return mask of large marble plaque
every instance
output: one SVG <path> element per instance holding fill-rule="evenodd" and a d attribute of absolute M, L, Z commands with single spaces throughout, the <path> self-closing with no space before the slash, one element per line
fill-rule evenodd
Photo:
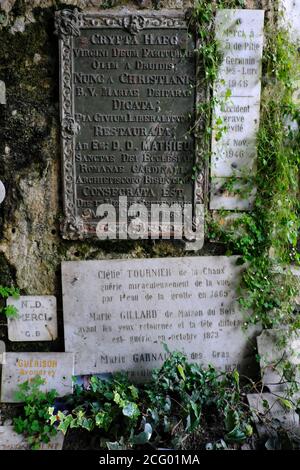
<path fill-rule="evenodd" d="M 216 35 L 223 58 L 214 90 L 214 96 L 216 100 L 213 123 L 211 174 L 212 184 L 210 209 L 226 209 L 249 210 L 253 202 L 253 192 L 245 184 L 244 180 L 255 174 L 257 153 L 256 148 L 256 138 L 259 125 L 263 40 L 264 10 L 218 10 L 216 17 Z M 226 187 L 227 178 L 233 176 L 240 179 L 229 191 Z"/>
<path fill-rule="evenodd" d="M 120 197 L 126 198 L 126 208 L 134 203 L 143 204 L 148 211 L 153 204 L 181 205 L 204 203 L 204 174 L 200 173 L 193 184 L 193 175 L 196 159 L 196 141 L 193 134 L 195 102 L 206 99 L 204 90 L 196 90 L 196 67 L 195 40 L 188 30 L 184 12 L 168 10 L 154 11 L 109 10 L 89 13 L 74 10 L 60 10 L 56 16 L 56 27 L 60 45 L 61 116 L 65 221 L 63 233 L 66 238 L 82 238 L 97 235 L 96 228 L 101 218 L 98 207 L 108 204 L 117 212 L 117 226 L 122 226 L 123 218 Z M 146 231 L 140 238 L 148 238 L 150 234 Z"/>
<path fill-rule="evenodd" d="M 141 381 L 149 377 L 152 369 L 161 365 L 167 355 L 163 347 L 164 342 L 171 351 L 178 350 L 186 353 L 190 361 L 197 362 L 205 365 L 212 364 L 221 369 L 230 370 L 237 367 L 247 372 L 247 367 L 253 360 L 252 340 L 255 330 L 243 331 L 244 319 L 237 304 L 237 287 L 244 267 L 237 265 L 237 257 L 185 257 L 153 259 L 62 262 L 63 299 L 65 342 L 65 351 L 75 352 L 75 374 L 79 375 L 120 371 L 128 371 L 132 380 Z"/>
<path fill-rule="evenodd" d="M 248 394 L 247 399 L 252 412 L 257 431 L 260 437 L 276 435 L 276 428 L 278 428 L 278 422 L 286 430 L 290 432 L 299 434 L 300 430 L 299 425 L 299 416 L 295 410 L 285 408 L 280 398 L 276 394 L 268 393 L 262 393 L 260 394 Z"/>

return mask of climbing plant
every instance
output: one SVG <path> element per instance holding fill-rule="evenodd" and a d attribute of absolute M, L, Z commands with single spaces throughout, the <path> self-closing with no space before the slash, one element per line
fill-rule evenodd
<path fill-rule="evenodd" d="M 209 238 L 217 242 L 223 242 L 228 254 L 240 255 L 239 263 L 248 263 L 240 288 L 240 303 L 246 311 L 251 311 L 247 323 L 261 323 L 264 327 L 271 328 L 285 323 L 296 329 L 300 326 L 298 318 L 294 313 L 293 301 L 298 289 L 298 282 L 287 267 L 291 263 L 299 263 L 300 259 L 297 250 L 297 242 L 299 227 L 299 196 L 300 134 L 299 130 L 300 116 L 294 95 L 297 82 L 300 77 L 300 60 L 298 47 L 291 42 L 288 31 L 282 26 L 280 21 L 269 21 L 265 29 L 265 41 L 263 59 L 263 75 L 260 129 L 257 138 L 257 173 L 248 183 L 257 190 L 253 209 L 247 213 L 239 213 L 232 219 L 232 212 L 220 211 L 218 219 L 207 213 Z M 192 16 L 196 24 L 199 38 L 198 54 L 201 66 L 205 72 L 205 82 L 210 99 L 198 108 L 199 122 L 205 117 L 205 148 L 210 149 L 213 111 L 216 103 L 213 94 L 213 84 L 217 77 L 221 58 L 218 42 L 215 37 L 214 19 L 216 10 L 222 8 L 244 7 L 244 2 L 223 1 L 209 2 L 205 0 L 198 0 Z M 233 187 L 237 178 L 231 177 L 227 184 Z M 278 6 L 276 1 L 273 7 L 278 15 Z M 221 132 L 226 132 L 220 121 Z M 231 94 L 229 89 L 227 95 Z"/>

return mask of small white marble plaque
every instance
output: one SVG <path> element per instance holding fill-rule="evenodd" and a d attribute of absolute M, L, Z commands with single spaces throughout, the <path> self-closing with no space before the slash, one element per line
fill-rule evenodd
<path fill-rule="evenodd" d="M 295 332 L 289 335 L 286 329 L 273 329 L 271 330 L 265 330 L 257 338 L 257 344 L 260 361 L 261 372 L 263 385 L 267 387 L 272 392 L 282 395 L 284 395 L 288 386 L 287 378 L 283 374 L 284 365 L 289 362 L 295 370 L 295 378 L 300 384 L 300 373 L 299 369 L 300 363 L 300 335 Z M 282 345 L 284 341 L 286 341 L 286 345 Z"/>
<path fill-rule="evenodd" d="M 216 17 L 216 36 L 219 41 L 220 50 L 223 55 L 223 60 L 219 70 L 219 75 L 214 88 L 214 97 L 218 100 L 214 110 L 213 125 L 211 170 L 212 186 L 211 209 L 248 210 L 252 207 L 253 197 L 248 198 L 247 191 L 244 195 L 242 190 L 236 198 L 230 194 L 226 202 L 226 193 L 219 195 L 215 193 L 214 188 L 223 179 L 234 176 L 238 178 L 248 177 L 255 174 L 256 166 L 256 137 L 259 126 L 259 121 L 263 40 L 264 10 L 218 10 Z M 243 202 L 243 197 L 247 199 Z"/>
<path fill-rule="evenodd" d="M 287 409 L 283 404 L 280 398 L 270 393 L 263 393 L 261 394 L 248 394 L 247 397 L 249 405 L 253 413 L 254 419 L 259 436 L 271 435 L 275 433 L 277 428 L 275 420 L 278 420 L 281 426 L 286 430 L 299 433 L 299 415 L 293 410 Z"/>
<path fill-rule="evenodd" d="M 185 257 L 175 258 L 69 262 L 62 263 L 65 349 L 76 353 L 75 360 L 75 375 L 116 372 L 121 370 L 127 371 L 132 380 L 142 381 L 150 377 L 152 369 L 160 366 L 168 356 L 161 343 L 166 343 L 170 351 L 178 350 L 186 353 L 190 361 L 206 365 L 211 364 L 223 370 L 231 370 L 237 367 L 246 371 L 253 359 L 253 342 L 254 330 L 243 331 L 244 319 L 236 301 L 237 297 L 237 287 L 244 267 L 237 265 L 237 257 Z"/>
<path fill-rule="evenodd" d="M 0 179 L 0 204 L 4 201 L 6 193 L 5 187 L 2 181 Z"/>
<path fill-rule="evenodd" d="M 5 426 L 0 426 L 0 450 L 30 450 L 30 447 L 26 439 L 23 434 L 19 434 L 15 432 L 13 426 Z M 52 437 L 49 443 L 41 443 L 39 450 L 62 450 L 64 440 L 64 436 L 62 432 L 60 432 L 54 437 Z"/>
<path fill-rule="evenodd" d="M 16 403 L 19 401 L 15 399 L 15 392 L 19 391 L 18 385 L 38 375 L 45 379 L 45 384 L 41 386 L 41 390 L 47 391 L 54 389 L 58 392 L 58 396 L 63 396 L 72 393 L 73 387 L 72 377 L 74 374 L 74 356 L 72 353 L 56 352 L 17 352 L 9 352 L 4 354 L 5 360 L 2 369 L 1 402 Z"/>
<path fill-rule="evenodd" d="M 8 337 L 10 341 L 54 341 L 57 337 L 57 317 L 56 298 L 53 296 L 21 296 L 17 299 L 10 297 L 7 300 L 7 305 L 13 305 L 18 311 L 18 317 L 8 318 Z"/>

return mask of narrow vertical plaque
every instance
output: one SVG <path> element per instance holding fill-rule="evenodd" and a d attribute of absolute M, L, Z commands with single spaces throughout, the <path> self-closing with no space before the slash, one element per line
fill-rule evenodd
<path fill-rule="evenodd" d="M 192 174 L 195 167 L 197 143 L 192 133 L 196 96 L 196 67 L 194 38 L 189 34 L 184 14 L 177 11 L 110 11 L 95 13 L 82 13 L 75 10 L 62 10 L 56 14 L 56 28 L 60 39 L 61 103 L 61 120 L 62 136 L 65 222 L 62 235 L 67 238 L 83 238 L 96 235 L 96 229 L 99 217 L 96 210 L 100 205 L 109 204 L 114 207 L 118 218 L 122 216 L 120 206 L 120 197 L 127 198 L 126 204 L 144 204 L 149 211 L 152 204 L 178 204 L 181 208 L 186 204 L 204 204 L 204 179 L 201 171 L 194 184 Z M 149 238 L 147 234 L 141 238 Z"/>
<path fill-rule="evenodd" d="M 214 129 L 212 139 L 211 184 L 210 209 L 247 210 L 251 208 L 255 194 L 250 180 L 247 185 L 246 179 L 255 174 L 256 166 L 256 139 L 259 123 L 261 84 L 261 70 L 263 42 L 264 10 L 219 10 L 216 17 L 216 36 L 219 41 L 223 59 L 215 86 L 214 94 L 216 101 L 214 113 Z M 232 194 L 224 188 L 229 177 L 236 177 L 235 187 Z"/>

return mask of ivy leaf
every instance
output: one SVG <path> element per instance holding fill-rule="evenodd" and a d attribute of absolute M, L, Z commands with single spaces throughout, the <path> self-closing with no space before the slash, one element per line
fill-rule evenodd
<path fill-rule="evenodd" d="M 125 450 L 126 448 L 125 446 L 120 443 L 116 441 L 117 442 L 106 442 L 107 448 L 110 450 Z"/>
<path fill-rule="evenodd" d="M 227 99 L 232 96 L 232 92 L 231 89 L 227 89 L 225 95 L 225 99 Z"/>
<path fill-rule="evenodd" d="M 138 389 L 133 385 L 129 386 L 129 388 L 131 392 L 131 394 L 134 400 L 137 400 L 139 395 Z"/>
<path fill-rule="evenodd" d="M 201 413 L 201 408 L 197 406 L 198 405 L 194 402 L 192 400 L 190 404 L 192 409 L 194 413 L 196 418 L 199 418 Z"/>
<path fill-rule="evenodd" d="M 114 394 L 114 400 L 116 404 L 120 404 L 121 400 L 121 397 L 119 393 L 115 391 Z"/>
<path fill-rule="evenodd" d="M 238 414 L 236 410 L 227 409 L 225 412 L 225 426 L 227 431 L 230 432 L 235 430 L 238 426 L 239 422 L 239 418 Z"/>
<path fill-rule="evenodd" d="M 170 397 L 167 396 L 166 399 L 164 407 L 164 411 L 167 412 L 169 412 L 171 409 L 171 401 Z"/>
<path fill-rule="evenodd" d="M 226 435 L 226 440 L 237 443 L 241 443 L 242 442 L 247 438 L 246 434 L 237 427 L 238 428 L 233 429 L 231 432 Z"/>
<path fill-rule="evenodd" d="M 132 441 L 135 444 L 141 444 L 139 445 L 145 444 L 150 441 L 152 434 L 152 426 L 148 423 L 146 423 L 144 429 L 145 430 L 137 435 L 133 436 Z"/>
<path fill-rule="evenodd" d="M 60 411 L 59 410 L 58 414 L 60 418 L 60 422 L 57 429 L 63 433 L 65 435 L 70 425 L 71 425 L 72 428 L 72 423 L 76 422 L 77 421 L 73 419 L 72 415 L 68 415 L 66 416 Z"/>
<path fill-rule="evenodd" d="M 24 420 L 20 417 L 16 417 L 18 418 L 14 418 L 13 422 L 14 424 L 14 429 L 18 434 L 22 434 L 24 430 L 26 427 L 26 421 L 28 420 Z"/>
<path fill-rule="evenodd" d="M 9 318 L 14 318 L 18 317 L 18 311 L 16 307 L 12 305 L 9 305 L 4 308 L 4 314 Z"/>
<path fill-rule="evenodd" d="M 293 409 L 293 405 L 291 401 L 287 399 L 280 398 L 279 400 L 281 405 L 285 408 L 289 410 L 292 410 Z"/>
<path fill-rule="evenodd" d="M 139 412 L 138 407 L 135 403 L 131 402 L 129 402 L 123 407 L 122 412 L 123 413 L 125 417 L 126 416 L 130 418 L 133 418 L 139 415 Z"/>
<path fill-rule="evenodd" d="M 185 375 L 184 370 L 181 364 L 180 363 L 177 367 L 178 371 L 180 375 L 184 381 L 186 380 L 186 376 Z"/>
<path fill-rule="evenodd" d="M 253 427 L 249 424 L 248 423 L 245 427 L 245 434 L 248 436 L 246 437 L 251 437 L 253 434 Z"/>
<path fill-rule="evenodd" d="M 164 431 L 165 433 L 169 432 L 171 428 L 171 424 L 167 416 L 164 416 Z"/>
<path fill-rule="evenodd" d="M 93 420 L 90 418 L 85 418 L 82 423 L 82 427 L 88 431 L 91 431 L 93 428 Z"/>
<path fill-rule="evenodd" d="M 36 420 L 34 420 L 31 424 L 31 431 L 34 432 L 38 432 L 40 429 L 40 425 L 38 421 Z"/>

